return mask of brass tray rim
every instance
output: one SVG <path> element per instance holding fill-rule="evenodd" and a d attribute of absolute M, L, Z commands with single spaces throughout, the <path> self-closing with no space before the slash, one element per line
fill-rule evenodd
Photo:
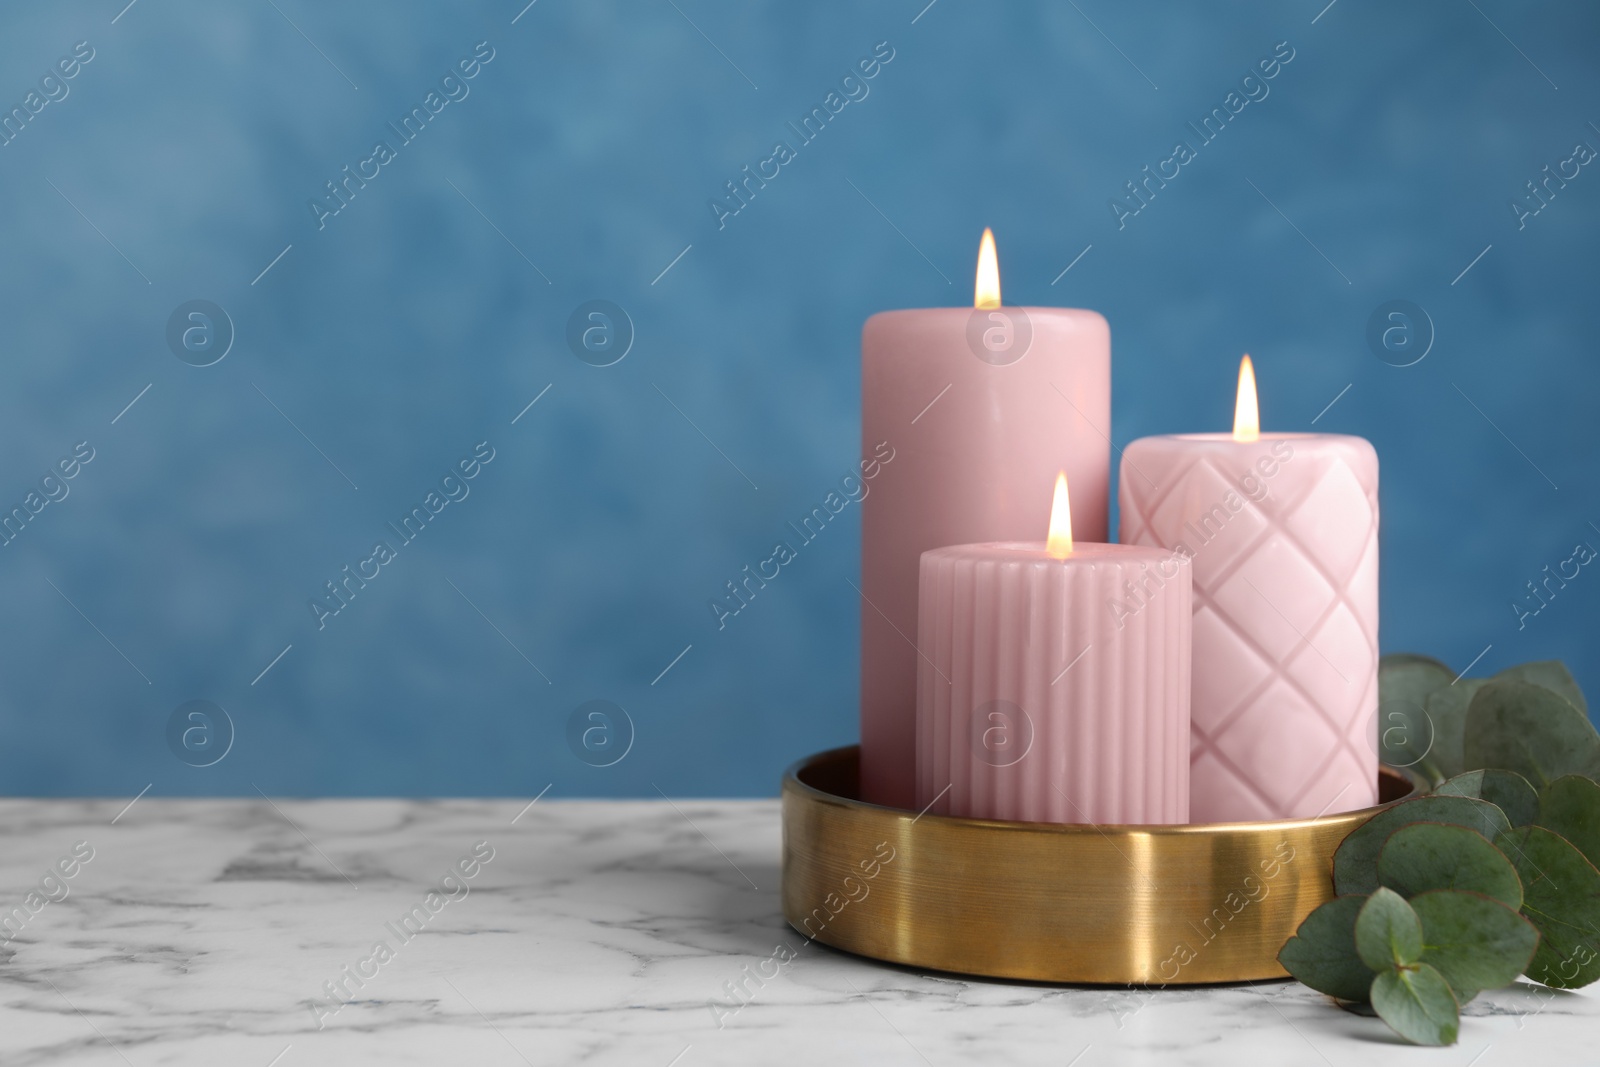
<path fill-rule="evenodd" d="M 1064 824 L 964 818 L 891 807 L 858 800 L 859 745 L 843 745 L 797 760 L 785 770 L 781 786 L 783 843 L 782 912 L 786 925 L 808 938 L 860 957 L 895 965 L 999 980 L 1087 986 L 1189 986 L 1279 980 L 1286 976 L 1277 954 L 1312 909 L 1335 896 L 1330 864 L 1344 836 L 1385 808 L 1426 793 L 1432 786 L 1413 770 L 1379 765 L 1379 804 L 1311 818 L 1194 824 Z M 886 898 L 867 886 L 879 868 L 836 862 L 843 853 L 889 844 L 912 849 L 913 865 L 886 885 Z M 1002 908 L 993 904 L 996 871 L 1011 883 Z M 870 893 L 883 901 L 874 912 L 850 906 Z M 1240 865 L 1241 878 L 1220 877 L 1218 862 Z M 1079 899 L 1070 895 L 1091 884 L 1110 893 Z M 1261 883 L 1251 892 L 1248 877 L 1259 865 Z M 1295 859 L 1302 848 L 1310 866 Z M 801 779 L 811 771 L 818 785 Z"/>
<path fill-rule="evenodd" d="M 1327 826 L 1342 820 L 1365 821 L 1384 809 L 1428 792 L 1431 787 L 1409 768 L 1379 763 L 1379 777 L 1388 772 L 1407 781 L 1412 787 L 1410 793 L 1372 806 L 1313 817 L 1291 819 L 1179 824 L 1054 823 L 983 819 L 915 812 L 829 792 L 805 782 L 799 776 L 802 770 L 859 748 L 859 744 L 849 744 L 819 751 L 791 763 L 784 771 L 781 788 L 803 794 L 814 801 L 849 808 L 870 809 L 890 816 L 932 820 L 952 827 L 1013 832 L 1073 835 L 1094 833 L 1147 834 L 1154 836 L 1185 836 Z"/>

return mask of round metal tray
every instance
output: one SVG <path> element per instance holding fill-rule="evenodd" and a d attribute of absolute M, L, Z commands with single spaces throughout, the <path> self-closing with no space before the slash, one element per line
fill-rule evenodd
<path fill-rule="evenodd" d="M 1159 826 L 1065 825 L 963 819 L 887 808 L 857 800 L 858 745 L 817 754 L 788 768 L 782 784 L 783 844 L 782 903 L 786 921 L 802 934 L 841 949 L 893 963 L 967 974 L 1060 983 L 1183 985 L 1285 977 L 1275 956 L 1308 913 L 1333 896 L 1330 858 L 1348 833 L 1383 807 L 1417 793 L 1420 783 L 1392 767 L 1380 768 L 1380 806 L 1304 820 Z"/>

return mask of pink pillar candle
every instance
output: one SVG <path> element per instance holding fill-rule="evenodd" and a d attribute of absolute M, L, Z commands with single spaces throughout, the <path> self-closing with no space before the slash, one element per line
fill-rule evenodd
<path fill-rule="evenodd" d="M 1036 538 L 1048 523 L 1053 478 L 1064 468 L 1072 486 L 1072 522 L 1084 539 L 1107 538 L 1110 467 L 1110 344 L 1108 323 L 1096 312 L 1072 309 L 999 307 L 904 310 L 876 314 L 864 326 L 862 345 L 863 458 L 887 441 L 895 456 L 862 502 L 861 613 L 861 790 L 868 801 L 907 809 L 914 805 L 917 685 L 918 561 L 923 551 L 943 545 Z"/>
<path fill-rule="evenodd" d="M 937 548 L 921 556 L 917 727 L 917 807 L 961 817 L 1060 823 L 1139 824 L 1189 821 L 1189 740 L 1191 583 L 1189 562 L 1166 551 L 1119 545 L 1079 544 L 1064 558 L 1054 558 L 1042 543 L 990 543 Z M 1136 611 L 1117 612 L 1133 590 L 1142 594 Z"/>
<path fill-rule="evenodd" d="M 1189 558 L 1193 573 L 1192 818 L 1207 822 L 1301 818 L 1364 807 L 1377 802 L 1378 460 L 1371 443 L 1356 436 L 1278 433 L 1243 442 L 1225 433 L 1145 437 L 1126 447 L 1120 473 L 1120 541 L 1170 550 Z"/>

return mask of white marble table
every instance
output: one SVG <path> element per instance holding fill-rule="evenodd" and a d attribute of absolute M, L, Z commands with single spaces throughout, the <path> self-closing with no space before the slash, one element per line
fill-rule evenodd
<path fill-rule="evenodd" d="M 145 797 L 119 815 L 127 802 L 1 800 L 0 920 L 17 929 L 0 954 L 5 996 L 0 1025 L 0 1064 L 108 1065 L 509 1064 L 625 1063 L 661 1067 L 707 1064 L 1251 1064 L 1498 1064 L 1595 1062 L 1600 995 L 1541 995 L 1526 985 L 1482 996 L 1469 1007 L 1458 1047 L 1441 1051 L 1400 1046 L 1378 1022 L 1345 1013 L 1291 982 L 1149 994 L 957 979 L 875 964 L 806 942 L 781 922 L 777 897 L 780 847 L 777 801 L 701 802 L 417 801 L 160 800 Z M 449 885 L 454 901 L 426 893 L 462 857 L 473 876 Z M 751 979 L 782 945 L 796 954 L 761 985 Z M 714 1010 L 743 978 L 748 1004 Z M 323 983 L 343 980 L 348 995 L 329 1000 Z M 63 859 L 72 877 L 45 876 Z"/>

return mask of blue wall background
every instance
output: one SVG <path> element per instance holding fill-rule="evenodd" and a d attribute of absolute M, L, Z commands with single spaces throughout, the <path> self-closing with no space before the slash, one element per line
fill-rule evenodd
<path fill-rule="evenodd" d="M 1508 202 L 1581 141 L 1600 148 L 1595 10 L 1587 5 L 1382 5 L 1360 0 L 1132 8 L 1109 4 L 647 2 L 425 5 L 112 1 L 7 9 L 0 39 L 0 101 L 9 110 L 80 40 L 95 56 L 0 154 L 0 504 L 12 508 L 81 440 L 96 456 L 0 555 L 0 679 L 4 695 L 0 791 L 54 794 L 332 794 L 771 795 L 788 761 L 856 736 L 858 509 L 853 508 L 720 632 L 706 602 L 849 470 L 857 452 L 859 327 L 875 309 L 967 303 L 978 232 L 996 230 L 1007 303 L 1091 306 L 1113 324 L 1116 443 L 1154 432 L 1227 428 L 1239 353 L 1256 357 L 1267 426 L 1365 434 L 1383 457 L 1383 643 L 1488 670 L 1558 656 L 1600 692 L 1600 576 L 1585 571 L 1521 629 L 1511 603 L 1580 541 L 1600 547 L 1594 246 L 1600 171 L 1587 166 L 1521 230 Z M 720 231 L 708 202 L 883 40 L 895 57 L 796 160 Z M 1120 229 L 1107 204 L 1283 40 L 1295 59 L 1159 196 Z M 321 631 L 306 604 L 484 440 L 493 463 Z M 483 40 L 495 57 L 323 230 L 307 204 Z M 1376 358 L 1364 335 L 1373 308 L 1397 297 L 1425 307 L 1437 332 L 1427 358 L 1402 369 Z M 564 341 L 568 316 L 592 298 L 620 304 L 637 329 L 628 357 L 605 369 L 579 361 Z M 173 309 L 194 298 L 220 304 L 237 330 L 227 358 L 201 369 L 176 359 L 164 335 Z M 175 707 L 199 698 L 225 708 L 236 732 L 226 759 L 200 769 L 176 759 L 165 734 Z M 592 698 L 625 707 L 636 733 L 625 759 L 593 768 L 568 748 L 568 717 Z"/>

